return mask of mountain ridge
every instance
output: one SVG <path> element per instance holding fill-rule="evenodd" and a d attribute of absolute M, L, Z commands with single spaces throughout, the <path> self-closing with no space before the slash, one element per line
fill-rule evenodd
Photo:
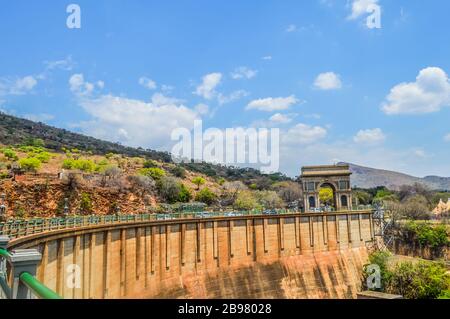
<path fill-rule="evenodd" d="M 390 189 L 398 190 L 403 185 L 412 185 L 416 183 L 422 184 L 433 190 L 450 190 L 450 177 L 445 177 L 430 175 L 422 178 L 395 171 L 367 167 L 351 163 L 342 162 L 339 164 L 348 164 L 352 173 L 352 185 L 361 188 L 372 188 L 380 186 L 384 186 Z"/>

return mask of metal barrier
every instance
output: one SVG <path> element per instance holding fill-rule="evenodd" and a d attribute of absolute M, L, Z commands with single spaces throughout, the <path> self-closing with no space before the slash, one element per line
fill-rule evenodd
<path fill-rule="evenodd" d="M 217 217 L 252 216 L 257 215 L 280 215 L 294 213 L 297 211 L 285 209 L 269 210 L 234 211 L 218 212 L 210 212 L 206 211 L 202 212 L 176 213 L 145 214 L 127 215 L 106 215 L 76 216 L 56 218 L 36 218 L 28 220 L 11 220 L 0 224 L 0 235 L 6 235 L 13 239 L 44 232 L 97 225 L 137 222 L 166 220 L 181 219 L 193 219 Z M 347 211 L 355 211 L 370 210 L 371 206 L 359 206 Z M 319 213 L 323 211 L 315 211 Z"/>
<path fill-rule="evenodd" d="M 35 277 L 37 267 L 43 256 L 36 249 L 20 249 L 9 252 L 6 249 L 7 245 L 9 241 L 9 237 L 5 236 L 0 236 L 0 299 L 31 299 L 35 297 L 42 299 L 60 299 L 62 298 L 53 291 L 38 281 Z"/>

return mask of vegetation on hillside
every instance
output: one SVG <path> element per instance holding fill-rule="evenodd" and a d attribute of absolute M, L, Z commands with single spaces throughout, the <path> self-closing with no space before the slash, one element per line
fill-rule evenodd
<path fill-rule="evenodd" d="M 375 264 L 379 266 L 381 279 L 381 287 L 373 289 L 388 293 L 401 295 L 405 298 L 410 299 L 427 299 L 448 298 L 450 294 L 450 274 L 443 263 L 431 261 L 402 261 L 395 263 L 390 262 L 391 257 L 389 253 L 381 251 L 373 252 L 369 257 L 370 264 Z M 366 265 L 364 269 L 364 276 L 363 286 L 368 289 L 367 280 L 372 273 Z"/>

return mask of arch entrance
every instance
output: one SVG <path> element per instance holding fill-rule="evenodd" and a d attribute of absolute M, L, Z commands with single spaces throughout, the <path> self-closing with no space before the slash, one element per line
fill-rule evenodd
<path fill-rule="evenodd" d="M 347 210 L 351 209 L 352 198 L 350 178 L 351 174 L 348 164 L 339 164 L 338 165 L 316 166 L 307 166 L 302 168 L 300 179 L 303 191 L 304 209 L 307 212 L 334 210 L 339 211 Z"/>

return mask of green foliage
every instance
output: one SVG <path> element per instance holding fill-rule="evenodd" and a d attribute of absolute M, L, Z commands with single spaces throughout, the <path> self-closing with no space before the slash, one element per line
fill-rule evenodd
<path fill-rule="evenodd" d="M 156 168 L 158 167 L 158 163 L 156 161 L 152 160 L 147 160 L 143 163 L 143 167 L 146 168 Z"/>
<path fill-rule="evenodd" d="M 259 205 L 263 208 L 267 209 L 271 209 L 282 208 L 284 205 L 284 203 L 280 196 L 274 191 L 258 191 L 254 193 L 256 197 Z"/>
<path fill-rule="evenodd" d="M 257 184 L 255 183 L 253 183 L 249 185 L 249 189 L 253 190 L 257 190 L 258 188 Z"/>
<path fill-rule="evenodd" d="M 110 160 L 115 154 L 110 152 L 105 155 L 106 159 Z"/>
<path fill-rule="evenodd" d="M 179 178 L 185 178 L 186 176 L 186 171 L 183 167 L 179 166 L 174 166 L 174 167 L 170 169 L 171 174 Z"/>
<path fill-rule="evenodd" d="M 49 152 L 42 152 L 29 157 L 34 157 L 41 161 L 43 163 L 48 163 L 50 160 L 52 156 Z"/>
<path fill-rule="evenodd" d="M 200 189 L 200 186 L 206 183 L 206 180 L 203 178 L 199 176 L 196 177 L 192 179 L 192 184 L 193 182 L 196 186 L 197 184 L 197 189 Z"/>
<path fill-rule="evenodd" d="M 388 262 L 391 255 L 389 252 L 385 251 L 376 251 L 370 255 L 369 258 L 369 264 L 375 264 L 379 266 L 380 267 L 381 283 L 382 286 L 380 290 L 383 291 L 386 287 L 387 284 L 389 284 L 392 274 L 389 270 L 388 267 Z M 363 269 L 364 279 L 364 284 L 366 281 L 366 279 L 370 274 L 367 269 L 368 264 L 367 266 L 366 264 Z"/>
<path fill-rule="evenodd" d="M 81 194 L 80 203 L 80 212 L 86 214 L 88 214 L 92 212 L 93 210 L 93 206 L 91 198 L 89 194 L 87 193 L 83 193 Z"/>
<path fill-rule="evenodd" d="M 171 203 L 175 203 L 180 200 L 180 194 L 182 190 L 181 184 L 178 179 L 177 179 L 173 177 L 162 176 L 157 182 L 157 187 L 160 195 L 166 202 Z"/>
<path fill-rule="evenodd" d="M 40 167 L 41 167 L 41 162 L 39 159 L 35 158 L 24 158 L 19 160 L 19 164 L 20 168 L 26 171 L 31 172 L 37 172 Z"/>
<path fill-rule="evenodd" d="M 334 205 L 334 193 L 332 188 L 328 187 L 324 187 L 320 189 L 319 192 L 320 203 L 325 205 L 330 206 Z"/>
<path fill-rule="evenodd" d="M 93 172 L 97 170 L 97 166 L 96 165 L 92 160 L 82 159 L 65 159 L 62 164 L 62 168 L 67 169 L 75 169 L 80 170 L 84 172 Z"/>
<path fill-rule="evenodd" d="M 450 274 L 448 273 L 444 264 L 430 261 L 406 262 L 400 262 L 392 266 L 389 263 L 390 253 L 377 251 L 369 256 L 370 264 L 377 264 L 380 268 L 382 286 L 380 290 L 389 293 L 401 295 L 408 299 L 428 299 L 445 298 L 449 296 L 450 284 Z M 367 278 L 368 274 L 366 269 L 367 264 L 364 268 L 364 277 Z"/>
<path fill-rule="evenodd" d="M 221 178 L 218 179 L 217 182 L 221 187 L 226 181 L 225 179 L 221 177 Z"/>
<path fill-rule="evenodd" d="M 234 204 L 234 206 L 238 209 L 245 210 L 260 209 L 261 207 L 256 198 L 253 192 L 249 191 L 242 191 L 237 194 L 237 197 Z"/>
<path fill-rule="evenodd" d="M 180 183 L 180 188 L 178 196 L 178 201 L 184 203 L 188 203 L 192 198 L 192 194 L 189 188 L 184 185 L 185 184 Z"/>
<path fill-rule="evenodd" d="M 145 176 L 153 178 L 156 181 L 158 181 L 162 179 L 162 178 L 166 176 L 166 172 L 163 169 L 159 168 L 143 168 L 138 171 L 139 174 Z"/>
<path fill-rule="evenodd" d="M 207 187 L 206 187 L 197 193 L 195 200 L 209 205 L 213 204 L 217 199 L 217 195 L 213 192 Z"/>
<path fill-rule="evenodd" d="M 24 145 L 26 146 L 39 147 L 45 147 L 45 143 L 42 139 L 38 138 L 28 138 L 24 141 Z"/>
<path fill-rule="evenodd" d="M 446 225 L 438 225 L 434 226 L 429 223 L 413 221 L 409 221 L 405 226 L 405 230 L 412 235 L 413 238 L 417 240 L 420 244 L 424 246 L 428 246 L 432 248 L 436 248 L 443 247 L 449 244 L 448 236 L 449 236 Z"/>
<path fill-rule="evenodd" d="M 392 276 L 390 279 L 388 291 L 394 293 L 402 295 L 408 299 L 436 299 L 443 295 L 445 295 L 450 288 L 450 274 L 448 274 L 444 264 L 433 262 L 420 261 L 416 263 L 406 262 L 402 262 L 396 265 L 392 272 Z"/>
<path fill-rule="evenodd" d="M 356 190 L 354 191 L 353 192 L 353 197 L 355 200 L 356 198 L 359 205 L 368 205 L 372 203 L 373 197 L 369 192 L 362 190 Z"/>
<path fill-rule="evenodd" d="M 4 155 L 7 159 L 12 160 L 17 160 L 18 158 L 17 153 L 10 149 L 4 149 L 3 152 Z"/>

